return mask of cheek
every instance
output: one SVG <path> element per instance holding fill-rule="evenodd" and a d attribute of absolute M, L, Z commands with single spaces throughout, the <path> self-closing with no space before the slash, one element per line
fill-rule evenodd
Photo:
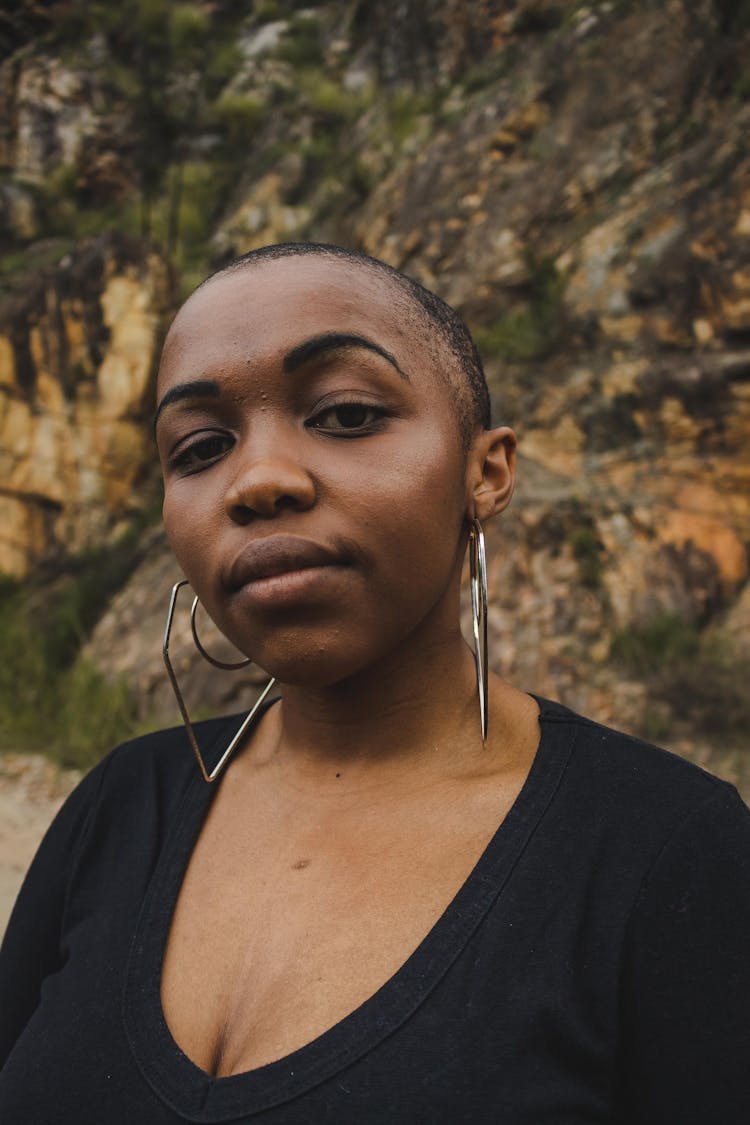
<path fill-rule="evenodd" d="M 404 455 L 383 459 L 378 474 L 379 489 L 361 489 L 361 498 L 352 496 L 352 503 L 360 505 L 370 533 L 377 540 L 381 573 L 390 587 L 390 597 L 397 593 L 409 601 L 419 587 L 428 595 L 438 593 L 454 573 L 465 510 L 464 466 L 462 454 L 438 439 L 416 442 Z"/>
<path fill-rule="evenodd" d="M 183 572 L 197 592 L 200 588 L 202 572 L 210 557 L 209 547 L 215 538 L 212 522 L 202 514 L 200 505 L 188 489 L 179 487 L 186 482 L 180 482 L 166 486 L 162 510 L 163 522 L 170 546 Z"/>

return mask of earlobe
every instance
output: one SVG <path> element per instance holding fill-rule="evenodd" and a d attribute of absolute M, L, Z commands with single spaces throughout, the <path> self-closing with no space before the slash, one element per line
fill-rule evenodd
<path fill-rule="evenodd" d="M 467 512 L 469 519 L 486 520 L 506 508 L 511 499 L 515 484 L 516 449 L 517 441 L 514 432 L 506 426 L 478 433 L 471 447 L 468 459 L 468 483 Z"/>

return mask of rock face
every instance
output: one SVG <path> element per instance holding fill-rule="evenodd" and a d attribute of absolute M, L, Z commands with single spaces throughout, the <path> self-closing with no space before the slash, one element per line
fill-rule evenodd
<path fill-rule="evenodd" d="M 139 484 L 153 463 L 153 453 L 146 420 L 152 408 L 153 374 L 165 317 L 172 298 L 169 269 L 155 250 L 113 235 L 85 244 L 55 267 L 42 272 L 5 303 L 0 316 L 0 572 L 22 577 L 36 561 L 80 551 L 94 544 L 140 507 Z"/>
<path fill-rule="evenodd" d="M 748 577 L 747 538 L 750 514 L 750 460 L 745 439 L 750 423 L 750 214 L 750 162 L 747 151 L 750 107 L 736 100 L 703 133 L 696 123 L 719 112 L 709 86 L 696 90 L 696 73 L 707 57 L 690 12 L 673 3 L 616 20 L 591 14 L 554 41 L 540 39 L 524 57 L 525 93 L 519 98 L 517 74 L 470 101 L 457 123 L 443 128 L 378 186 L 355 219 L 356 237 L 366 248 L 435 285 L 477 325 L 494 385 L 497 413 L 520 428 L 523 454 L 591 510 L 607 564 L 605 579 L 616 620 L 623 622 L 672 606 L 698 619 L 730 603 Z M 687 123 L 692 126 L 693 141 L 681 146 Z"/>
<path fill-rule="evenodd" d="M 373 4 L 333 2 L 300 9 L 281 2 L 238 17 L 231 3 L 212 5 L 216 20 L 231 19 L 236 59 L 203 115 L 177 152 L 180 177 L 214 168 L 227 186 L 202 234 L 205 268 L 266 242 L 298 238 L 336 241 L 363 248 L 418 277 L 459 308 L 471 325 L 485 359 L 497 420 L 514 425 L 521 439 L 520 488 L 513 508 L 489 533 L 493 662 L 509 678 L 626 726 L 637 726 L 654 703 L 650 672 L 612 662 L 623 639 L 674 617 L 736 661 L 747 655 L 750 554 L 750 32 L 747 6 L 708 0 L 563 5 L 546 0 Z M 167 266 L 154 252 L 126 252 L 117 241 L 81 251 L 16 297 L 0 328 L 3 472 L 1 568 L 18 574 L 54 549 L 78 550 L 137 503 L 138 480 L 148 460 L 143 422 L 154 355 L 170 294 Z M 93 34 L 81 69 L 48 55 L 10 59 L 0 73 L 8 126 L 0 138 L 0 222 L 13 246 L 37 246 L 40 185 L 65 164 L 86 184 L 92 167 L 121 169 L 99 191 L 127 192 L 128 104 L 105 97 L 106 42 Z M 128 636 L 116 664 L 142 694 L 143 710 L 161 713 L 158 621 L 173 567 L 157 539 L 149 557 L 100 623 L 89 651 L 105 661 L 115 635 Z M 191 698 L 231 706 L 235 687 L 211 687 L 186 649 L 180 656 Z M 221 129 L 230 130 L 235 163 L 230 177 Z M 144 620 L 154 621 L 148 646 L 139 647 Z M 179 82 L 191 84 L 183 59 Z"/>
<path fill-rule="evenodd" d="M 81 74 L 52 60 L 39 59 L 26 61 L 18 73 L 15 91 L 16 123 L 14 143 L 11 158 L 19 178 L 39 182 L 61 165 L 73 165 L 81 156 L 85 143 L 95 132 L 97 119 L 91 100 L 91 90 Z"/>

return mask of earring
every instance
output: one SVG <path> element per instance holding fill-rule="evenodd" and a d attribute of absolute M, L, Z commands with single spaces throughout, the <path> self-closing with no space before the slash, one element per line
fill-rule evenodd
<path fill-rule="evenodd" d="M 196 619 L 196 614 L 199 603 L 199 599 L 197 595 L 193 599 L 190 616 L 191 630 L 195 645 L 202 657 L 208 662 L 214 666 L 222 670 L 237 670 L 245 667 L 252 663 L 251 658 L 246 658 L 237 662 L 223 662 L 211 656 L 203 646 L 197 634 Z"/>
<path fill-rule="evenodd" d="M 470 581 L 475 659 L 481 722 L 482 740 L 486 743 L 488 728 L 488 657 L 487 634 L 487 613 L 488 597 L 485 546 L 483 530 L 479 521 L 474 519 L 471 524 L 469 534 Z"/>
<path fill-rule="evenodd" d="M 258 711 L 275 683 L 275 678 L 271 678 L 258 699 L 223 752 L 213 769 L 208 771 L 195 735 L 194 729 L 169 656 L 169 644 L 176 603 L 180 589 L 189 583 L 184 579 L 179 581 L 172 587 L 163 640 L 162 653 L 167 673 L 179 707 L 190 743 L 205 781 L 210 783 L 216 780 L 250 727 Z M 191 608 L 191 631 L 198 650 L 203 657 L 216 667 L 227 670 L 236 669 L 247 666 L 252 661 L 248 658 L 234 663 L 221 662 L 209 655 L 198 638 L 195 621 L 198 599 L 196 595 Z"/>

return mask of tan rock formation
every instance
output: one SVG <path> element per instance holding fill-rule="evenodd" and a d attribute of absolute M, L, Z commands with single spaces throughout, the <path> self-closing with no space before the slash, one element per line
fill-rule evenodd
<path fill-rule="evenodd" d="M 116 522 L 138 510 L 142 504 L 137 485 L 153 463 L 153 452 L 146 422 L 151 406 L 152 379 L 166 314 L 172 298 L 170 276 L 163 259 L 147 247 L 112 237 L 92 242 L 33 281 L 6 304 L 0 315 L 0 572 L 22 577 L 34 563 L 55 553 L 80 551 L 99 540 Z"/>

